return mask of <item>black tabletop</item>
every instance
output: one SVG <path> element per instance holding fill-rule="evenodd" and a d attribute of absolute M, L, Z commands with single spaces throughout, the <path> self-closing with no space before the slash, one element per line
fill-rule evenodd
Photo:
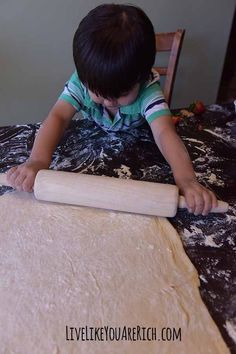
<path fill-rule="evenodd" d="M 195 171 L 200 182 L 215 192 L 218 198 L 228 202 L 231 206 L 226 214 L 211 214 L 206 217 L 192 215 L 186 211 L 178 211 L 177 215 L 169 220 L 178 231 L 187 254 L 198 271 L 201 283 L 200 290 L 202 298 L 232 353 L 236 353 L 236 186 L 236 116 L 233 103 L 221 106 L 217 105 L 208 106 L 203 115 L 182 119 L 176 129 L 185 143 L 193 162 Z M 79 172 L 148 181 L 173 184 L 174 180 L 170 169 L 154 142 L 149 126 L 145 125 L 128 132 L 109 133 L 104 131 L 93 122 L 79 118 L 74 118 L 54 154 L 51 168 L 59 170 Z M 40 124 L 27 124 L 0 128 L 0 171 L 4 172 L 13 166 L 25 161 L 29 156 L 35 136 Z M 5 193 L 10 188 L 0 187 L 0 194 Z"/>

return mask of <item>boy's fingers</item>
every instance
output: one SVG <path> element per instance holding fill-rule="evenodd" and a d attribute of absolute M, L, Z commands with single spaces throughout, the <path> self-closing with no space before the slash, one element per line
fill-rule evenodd
<path fill-rule="evenodd" d="M 216 197 L 214 193 L 213 192 L 208 190 L 206 194 L 204 194 L 205 204 L 205 206 L 202 215 L 206 215 L 210 212 L 212 208 L 216 208 L 218 206 L 218 202 Z"/>
<path fill-rule="evenodd" d="M 18 169 L 15 169 L 10 175 L 8 178 L 8 180 L 13 188 L 14 186 L 15 188 L 15 181 L 19 174 L 20 173 Z"/>
<path fill-rule="evenodd" d="M 26 179 L 26 175 L 22 173 L 19 173 L 15 180 L 15 185 L 17 190 L 21 191 L 22 189 L 22 185 L 25 179 Z"/>
<path fill-rule="evenodd" d="M 17 166 L 15 166 L 13 167 L 7 171 L 6 176 L 8 181 L 10 181 L 10 179 L 13 173 L 15 173 L 16 169 L 17 171 Z"/>
<path fill-rule="evenodd" d="M 218 205 L 218 201 L 214 193 L 210 191 L 210 193 L 212 201 L 212 208 L 216 208 Z"/>
<path fill-rule="evenodd" d="M 22 185 L 22 190 L 26 192 L 32 192 L 33 190 L 33 188 L 34 178 L 31 176 L 26 178 L 25 179 Z"/>
<path fill-rule="evenodd" d="M 202 195 L 196 195 L 195 193 L 195 206 L 194 215 L 197 215 L 195 216 L 202 214 L 204 207 L 204 200 Z"/>
<path fill-rule="evenodd" d="M 13 167 L 7 171 L 7 179 L 10 185 L 19 191 L 33 192 L 33 186 L 36 174 L 34 170 L 29 168 L 23 164 L 22 165 Z"/>
<path fill-rule="evenodd" d="M 210 211 L 212 208 L 212 197 L 210 193 L 205 192 L 203 195 L 204 201 L 204 207 L 202 213 L 203 216 L 207 215 Z"/>
<path fill-rule="evenodd" d="M 18 168 L 17 164 L 16 166 L 11 167 L 6 173 L 10 175 L 12 173 Z"/>
<path fill-rule="evenodd" d="M 185 195 L 187 207 L 189 212 L 192 213 L 197 216 L 197 215 L 201 215 L 205 216 L 206 215 L 210 212 L 212 208 L 217 207 L 218 203 L 217 199 L 214 193 L 211 191 L 201 186 L 201 189 L 197 188 L 190 193 L 190 192 Z"/>
<path fill-rule="evenodd" d="M 195 209 L 195 200 L 193 196 L 192 195 L 188 195 L 187 197 L 186 195 L 186 200 L 188 208 L 189 213 L 193 213 Z"/>

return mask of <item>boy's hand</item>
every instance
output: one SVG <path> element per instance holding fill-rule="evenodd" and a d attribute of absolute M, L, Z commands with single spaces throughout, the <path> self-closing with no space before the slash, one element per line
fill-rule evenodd
<path fill-rule="evenodd" d="M 49 165 L 40 161 L 33 160 L 29 159 L 24 163 L 18 166 L 12 167 L 7 173 L 7 180 L 11 185 L 11 186 L 19 191 L 32 192 L 35 179 L 37 172 L 42 169 L 48 169 Z"/>
<path fill-rule="evenodd" d="M 202 214 L 204 216 L 208 214 L 212 208 L 217 207 L 217 199 L 213 192 L 207 189 L 203 186 L 196 180 L 190 180 L 179 184 L 179 187 L 181 192 L 184 196 L 188 207 L 188 211 L 192 213 L 194 213 L 194 215 L 198 215 Z"/>

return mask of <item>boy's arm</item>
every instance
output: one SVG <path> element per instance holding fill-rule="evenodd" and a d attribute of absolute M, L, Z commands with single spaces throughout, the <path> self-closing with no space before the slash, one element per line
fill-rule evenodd
<path fill-rule="evenodd" d="M 71 120 L 76 112 L 76 109 L 72 105 L 65 101 L 59 99 L 56 103 L 51 110 L 41 126 L 35 140 L 31 154 L 29 159 L 40 161 L 46 164 L 50 165 L 51 161 L 52 155 L 61 138 L 69 124 Z"/>
<path fill-rule="evenodd" d="M 156 144 L 171 167 L 174 177 L 176 183 L 180 189 L 181 193 L 185 196 L 189 211 L 194 213 L 196 215 L 200 214 L 205 215 L 211 210 L 211 208 L 217 206 L 217 201 L 215 195 L 200 184 L 197 181 L 189 155 L 182 141 L 176 132 L 171 116 L 163 116 L 154 120 L 151 124 L 151 128 Z"/>
<path fill-rule="evenodd" d="M 7 173 L 7 179 L 13 187 L 19 190 L 32 191 L 33 186 L 36 175 L 39 170 L 49 168 L 51 161 L 52 155 L 64 132 L 77 110 L 72 105 L 65 101 L 59 99 L 51 110 L 41 126 L 35 140 L 30 157 L 26 162 L 18 166 L 11 168 Z"/>

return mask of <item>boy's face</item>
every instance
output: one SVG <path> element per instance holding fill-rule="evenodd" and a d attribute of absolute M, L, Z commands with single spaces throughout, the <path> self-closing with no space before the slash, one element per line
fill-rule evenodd
<path fill-rule="evenodd" d="M 139 94 L 140 84 L 136 84 L 129 92 L 125 93 L 121 96 L 118 98 L 114 98 L 108 99 L 110 98 L 104 98 L 101 96 L 96 94 L 89 90 L 88 91 L 91 98 L 95 103 L 100 104 L 109 109 L 118 109 L 119 107 L 128 105 L 134 102 Z"/>

